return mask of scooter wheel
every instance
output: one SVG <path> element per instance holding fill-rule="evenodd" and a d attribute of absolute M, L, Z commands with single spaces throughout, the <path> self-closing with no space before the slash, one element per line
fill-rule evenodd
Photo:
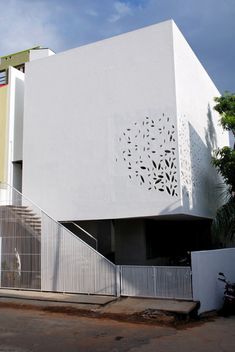
<path fill-rule="evenodd" d="M 227 317 L 231 314 L 231 309 L 230 305 L 226 302 L 224 302 L 222 309 L 222 316 Z"/>

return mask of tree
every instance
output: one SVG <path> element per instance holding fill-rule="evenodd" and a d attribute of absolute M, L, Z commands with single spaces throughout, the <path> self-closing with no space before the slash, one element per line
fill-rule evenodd
<path fill-rule="evenodd" d="M 217 97 L 213 100 L 218 103 L 214 106 L 214 108 L 221 116 L 220 122 L 223 128 L 223 129 L 231 131 L 233 131 L 232 132 L 235 138 L 235 94 L 231 94 L 227 92 L 222 96 L 221 97 Z"/>
<path fill-rule="evenodd" d="M 222 176 L 227 187 L 228 195 L 228 200 L 224 205 L 217 210 L 216 216 L 212 224 L 212 231 L 216 238 L 224 245 L 228 241 L 235 239 L 235 144 L 232 148 L 226 146 L 222 148 L 218 148 L 214 153 L 212 160 L 213 165 L 216 167 L 221 176 Z M 223 129 L 232 132 L 235 138 L 235 95 L 227 92 L 223 95 L 215 98 L 215 102 L 217 103 L 214 108 L 221 115 L 220 122 Z"/>
<path fill-rule="evenodd" d="M 228 186 L 228 190 L 231 195 L 234 196 L 235 192 L 235 150 L 227 146 L 225 146 L 225 147 L 217 149 L 214 153 L 214 157 L 212 159 L 213 165 L 217 168 L 219 172 L 222 176 L 226 185 Z"/>

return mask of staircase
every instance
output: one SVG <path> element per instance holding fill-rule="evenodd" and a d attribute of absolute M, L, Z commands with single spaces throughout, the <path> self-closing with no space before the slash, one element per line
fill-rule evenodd
<path fill-rule="evenodd" d="M 21 225 L 25 226 L 34 236 L 39 237 L 40 237 L 41 233 L 41 220 L 29 207 L 25 206 L 13 206 L 9 205 L 5 207 L 8 208 L 13 214 L 14 218 L 16 221 L 21 223 Z"/>
<path fill-rule="evenodd" d="M 74 234 L 59 223 L 54 220 L 32 202 L 15 189 L 9 185 L 0 183 L 0 288 L 6 288 L 39 290 L 57 292 L 63 292 L 108 295 L 116 295 L 117 289 L 116 279 L 117 277 L 116 266 Z M 85 231 L 79 227 L 80 231 Z"/>
<path fill-rule="evenodd" d="M 33 212 L 30 206 L 16 205 L 8 205 L 0 205 L 0 245 L 0 286 L 9 288 L 40 289 L 41 285 L 41 219 L 37 214 Z"/>

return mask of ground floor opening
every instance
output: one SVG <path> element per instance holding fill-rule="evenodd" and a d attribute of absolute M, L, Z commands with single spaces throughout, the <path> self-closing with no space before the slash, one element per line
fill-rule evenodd
<path fill-rule="evenodd" d="M 212 249 L 211 220 L 193 217 L 184 217 L 141 218 L 106 220 L 72 221 L 62 222 L 62 224 L 114 263 L 122 265 L 190 265 L 190 251 Z"/>

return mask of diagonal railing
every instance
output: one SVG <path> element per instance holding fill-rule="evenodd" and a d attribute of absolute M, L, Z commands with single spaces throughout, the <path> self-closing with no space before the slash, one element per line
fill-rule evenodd
<path fill-rule="evenodd" d="M 86 293 L 116 295 L 116 266 L 107 259 L 59 223 L 53 219 L 31 201 L 14 188 L 6 184 L 0 183 L 0 271 L 1 287 L 36 289 L 47 291 Z"/>

